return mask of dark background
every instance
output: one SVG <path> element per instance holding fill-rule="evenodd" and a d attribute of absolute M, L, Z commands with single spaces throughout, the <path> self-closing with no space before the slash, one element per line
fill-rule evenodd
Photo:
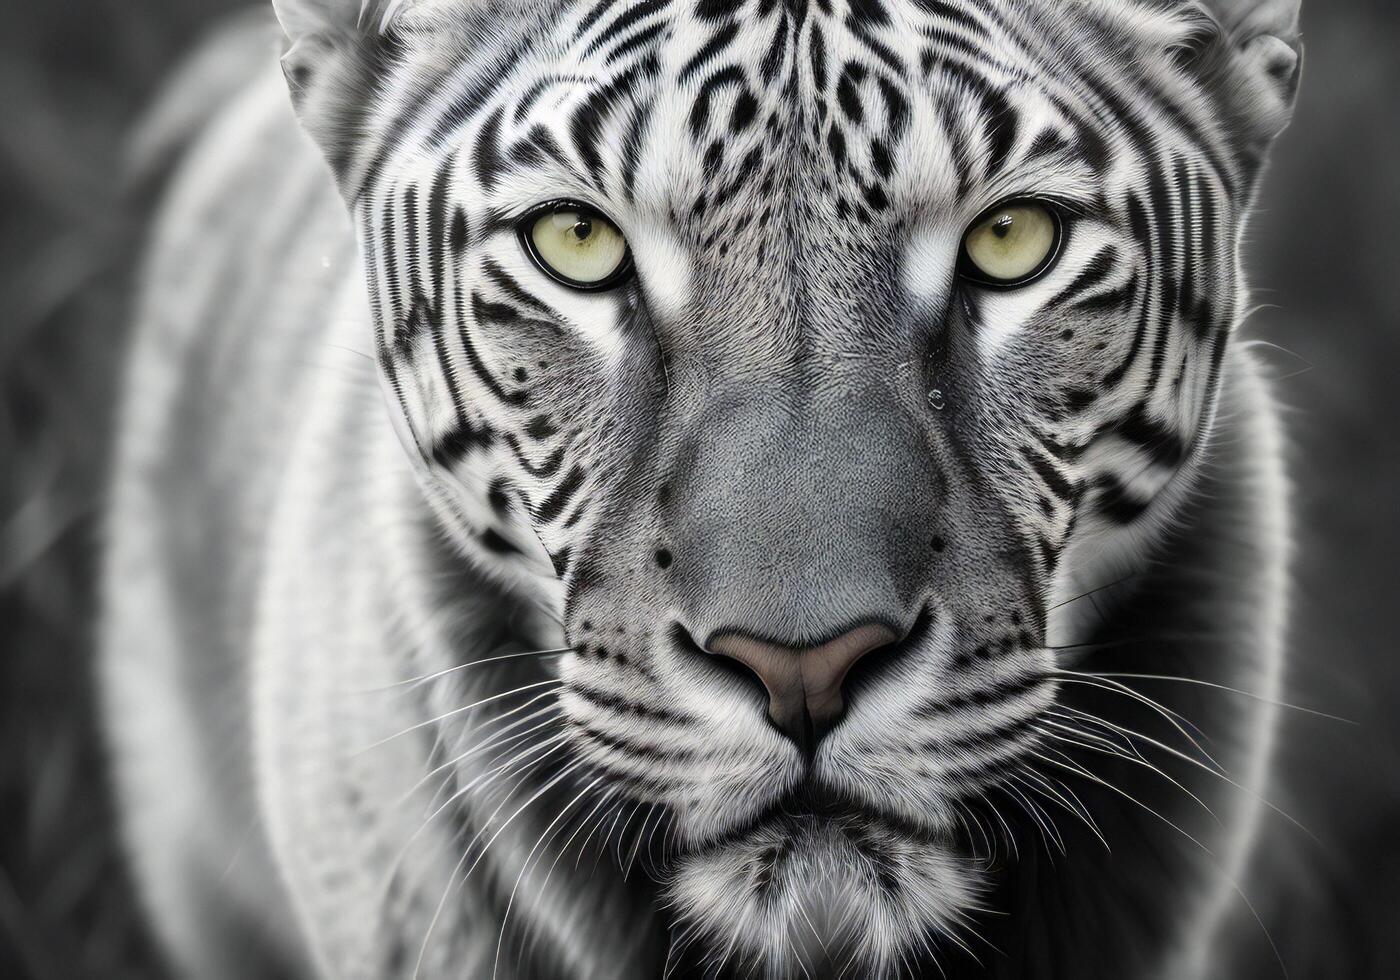
<path fill-rule="evenodd" d="M 142 201 L 123 180 L 124 135 L 173 62 L 220 13 L 246 4 L 219 0 L 0 0 L 0 758 L 0 978 L 154 977 L 155 973 L 111 837 L 101 761 L 91 722 L 90 663 L 94 557 L 100 540 L 103 475 L 111 437 L 112 395 L 124 335 L 130 263 L 140 244 Z M 1306 63 L 1299 113 L 1279 147 L 1249 239 L 1257 310 L 1245 336 L 1262 347 L 1291 432 L 1297 539 L 1295 612 L 1288 700 L 1350 719 L 1350 725 L 1290 711 L 1279 758 L 1286 779 L 1270 796 L 1313 835 L 1273 817 L 1261 858 L 1277 874 L 1247 889 L 1292 978 L 1379 978 L 1400 975 L 1400 678 L 1394 608 L 1400 600 L 1400 458 L 1395 427 L 1400 415 L 1400 7 L 1390 0 L 1304 0 Z M 1282 977 L 1261 931 L 1237 977 Z"/>

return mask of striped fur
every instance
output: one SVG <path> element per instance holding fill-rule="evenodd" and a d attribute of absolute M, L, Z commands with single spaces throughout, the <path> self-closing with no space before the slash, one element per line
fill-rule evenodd
<path fill-rule="evenodd" d="M 1273 415 L 1236 333 L 1246 305 L 1238 248 L 1268 143 L 1286 121 L 1297 77 L 1296 7 L 1281 0 L 1205 4 L 1095 0 L 682 0 L 551 2 L 276 0 L 290 113 L 264 24 L 221 43 L 268 51 L 268 71 L 210 113 L 189 148 L 156 226 L 126 400 L 107 564 L 103 683 L 127 836 L 153 919 L 189 976 L 262 975 L 395 976 L 1206 976 L 1221 924 L 1236 914 L 1267 765 L 1280 663 L 1285 532 Z M 851 684 L 848 714 L 808 760 L 765 722 L 759 691 L 696 650 L 725 629 L 810 646 L 872 618 L 909 638 Z M 562 197 L 594 205 L 628 235 L 637 276 L 607 293 L 576 293 L 534 269 L 514 230 L 531 206 Z M 1066 217 L 1064 248 L 1050 273 L 1019 290 L 988 291 L 955 275 L 962 232 L 988 207 L 1018 196 L 1051 201 Z M 1178 675 L 1260 694 L 1241 706 L 1184 683 L 1138 695 L 1111 673 Z"/>

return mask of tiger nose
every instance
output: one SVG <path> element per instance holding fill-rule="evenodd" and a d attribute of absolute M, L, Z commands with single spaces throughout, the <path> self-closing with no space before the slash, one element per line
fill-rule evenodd
<path fill-rule="evenodd" d="M 893 630 L 881 623 L 866 623 L 818 646 L 807 648 L 795 648 L 755 639 L 736 633 L 726 633 L 711 637 L 708 643 L 709 653 L 736 661 L 749 669 L 763 684 L 769 698 L 769 718 L 810 757 L 819 741 L 840 718 L 844 711 L 842 687 L 850 669 L 867 654 L 896 642 L 898 638 Z"/>

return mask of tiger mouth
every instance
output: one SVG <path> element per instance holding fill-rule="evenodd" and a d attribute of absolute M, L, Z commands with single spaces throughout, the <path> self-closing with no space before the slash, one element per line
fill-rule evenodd
<path fill-rule="evenodd" d="M 882 830 L 914 844 L 946 849 L 954 843 L 951 834 L 937 827 L 912 820 L 867 800 L 857 800 L 847 794 L 813 780 L 795 785 L 740 821 L 699 842 L 688 851 L 693 855 L 705 855 L 749 844 L 759 834 L 786 831 L 791 837 L 816 828 L 826 828 L 862 842 L 870 831 Z"/>

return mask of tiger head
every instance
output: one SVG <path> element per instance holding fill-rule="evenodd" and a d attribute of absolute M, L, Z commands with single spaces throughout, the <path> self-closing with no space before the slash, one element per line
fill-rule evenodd
<path fill-rule="evenodd" d="M 983 887 L 982 863 L 961 841 L 972 802 L 1004 786 L 1057 795 L 1049 739 L 1066 663 L 1053 639 L 1073 632 L 1055 609 L 1126 555 L 1141 554 L 1170 520 L 1210 432 L 1225 352 L 1243 304 L 1237 246 L 1265 150 L 1288 117 L 1298 72 L 1296 3 L 1003 0 L 544 2 L 281 0 L 278 11 L 293 42 L 284 61 L 299 115 L 330 161 L 360 236 L 383 382 L 402 438 L 442 524 L 474 562 L 548 607 L 562 624 L 560 719 L 589 780 L 665 811 L 664 897 L 681 936 L 721 957 L 780 973 L 798 961 L 813 927 L 871 973 L 892 969 L 916 948 L 956 936 Z"/>

